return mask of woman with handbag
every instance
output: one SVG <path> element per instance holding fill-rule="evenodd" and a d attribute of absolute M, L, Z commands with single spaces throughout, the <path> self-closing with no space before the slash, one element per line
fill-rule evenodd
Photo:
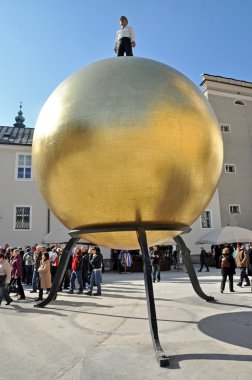
<path fill-rule="evenodd" d="M 51 281 L 51 266 L 49 258 L 49 253 L 47 252 L 43 252 L 42 254 L 42 258 L 38 271 L 40 278 L 40 284 L 39 293 L 39 297 L 34 300 L 37 301 L 42 301 L 43 299 L 43 289 L 50 289 L 52 284 Z"/>
<path fill-rule="evenodd" d="M 8 289 L 8 284 L 10 283 L 11 279 L 11 272 L 12 268 L 8 261 L 4 259 L 4 254 L 2 251 L 0 254 L 0 306 L 2 301 L 2 300 L 4 297 L 6 301 L 6 305 L 9 305 L 14 300 L 9 296 Z"/>

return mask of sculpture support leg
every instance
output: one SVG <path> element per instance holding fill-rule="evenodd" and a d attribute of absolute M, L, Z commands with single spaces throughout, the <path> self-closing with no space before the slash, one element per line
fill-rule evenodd
<path fill-rule="evenodd" d="M 201 288 L 193 265 L 191 259 L 188 249 L 185 244 L 181 236 L 176 236 L 178 237 L 173 238 L 176 243 L 179 247 L 182 253 L 183 260 L 185 264 L 191 283 L 197 295 L 201 298 L 209 302 L 214 301 L 214 297 L 206 295 Z"/>
<path fill-rule="evenodd" d="M 35 305 L 33 306 L 41 308 L 45 306 L 51 302 L 56 297 L 58 288 L 62 281 L 66 270 L 71 250 L 73 246 L 79 239 L 79 238 L 72 237 L 66 245 L 62 253 L 60 261 L 53 281 L 52 286 L 48 295 L 47 298 L 40 302 Z"/>
<path fill-rule="evenodd" d="M 162 367 L 169 365 L 169 358 L 164 352 L 161 346 L 159 341 L 158 330 L 155 305 L 151 272 L 151 264 L 148 249 L 146 234 L 144 228 L 137 228 L 137 235 L 138 239 L 141 249 L 144 261 L 144 277 L 146 294 L 147 302 L 148 313 L 150 328 L 151 335 L 158 363 Z"/>

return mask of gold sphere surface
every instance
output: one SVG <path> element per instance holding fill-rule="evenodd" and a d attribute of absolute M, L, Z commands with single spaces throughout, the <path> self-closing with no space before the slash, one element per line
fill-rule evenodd
<path fill-rule="evenodd" d="M 165 224 L 178 226 L 177 231 L 147 231 L 148 245 L 158 244 L 181 233 L 181 226 L 189 226 L 198 218 L 210 201 L 216 188 L 222 167 L 223 153 L 222 139 L 215 116 L 207 100 L 190 80 L 174 69 L 160 62 L 136 57 L 121 57 L 107 59 L 96 62 L 75 73 L 60 84 L 47 100 L 41 111 L 35 128 L 32 153 L 36 181 L 49 206 L 58 218 L 68 229 L 125 224 L 135 226 L 139 224 L 154 225 Z M 139 247 L 135 231 L 85 233 L 82 238 L 102 246 L 121 249 L 134 249 Z"/>

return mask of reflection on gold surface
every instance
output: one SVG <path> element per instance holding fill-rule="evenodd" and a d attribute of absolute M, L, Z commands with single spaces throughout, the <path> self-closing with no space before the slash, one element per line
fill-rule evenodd
<path fill-rule="evenodd" d="M 192 83 L 180 73 L 166 65 L 146 59 L 133 57 L 124 57 L 99 61 L 76 73 L 64 81 L 53 93 L 43 107 L 36 125 L 33 143 L 33 161 L 37 183 L 50 207 L 63 224 L 70 229 L 79 227 L 125 223 L 135 225 L 141 222 L 152 224 L 190 225 L 198 218 L 209 202 L 215 190 L 221 171 L 223 155 L 222 139 L 213 113 L 206 99 Z M 138 244 L 135 232 L 112 232 L 108 233 L 85 234 L 84 238 L 97 244 L 114 248 L 137 248 Z M 152 231 L 147 233 L 149 246 L 179 235 L 179 231 Z"/>

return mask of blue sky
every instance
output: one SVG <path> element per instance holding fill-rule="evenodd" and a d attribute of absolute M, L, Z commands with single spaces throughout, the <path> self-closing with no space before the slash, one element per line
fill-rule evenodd
<path fill-rule="evenodd" d="M 170 65 L 183 73 L 197 85 L 201 84 L 201 73 L 207 73 L 240 79 L 252 82 L 252 30 L 251 26 L 252 0 L 129 0 L 125 1 L 99 0 L 0 0 L 0 47 L 1 51 L 0 70 L 0 125 L 12 125 L 19 109 L 19 102 L 23 101 L 23 109 L 26 127 L 34 127 L 40 110 L 47 98 L 57 85 L 75 71 L 95 61 L 114 56 L 113 50 L 115 33 L 119 26 L 119 17 L 124 14 L 128 17 L 130 25 L 135 29 L 137 45 L 133 55 L 154 59 Z"/>

